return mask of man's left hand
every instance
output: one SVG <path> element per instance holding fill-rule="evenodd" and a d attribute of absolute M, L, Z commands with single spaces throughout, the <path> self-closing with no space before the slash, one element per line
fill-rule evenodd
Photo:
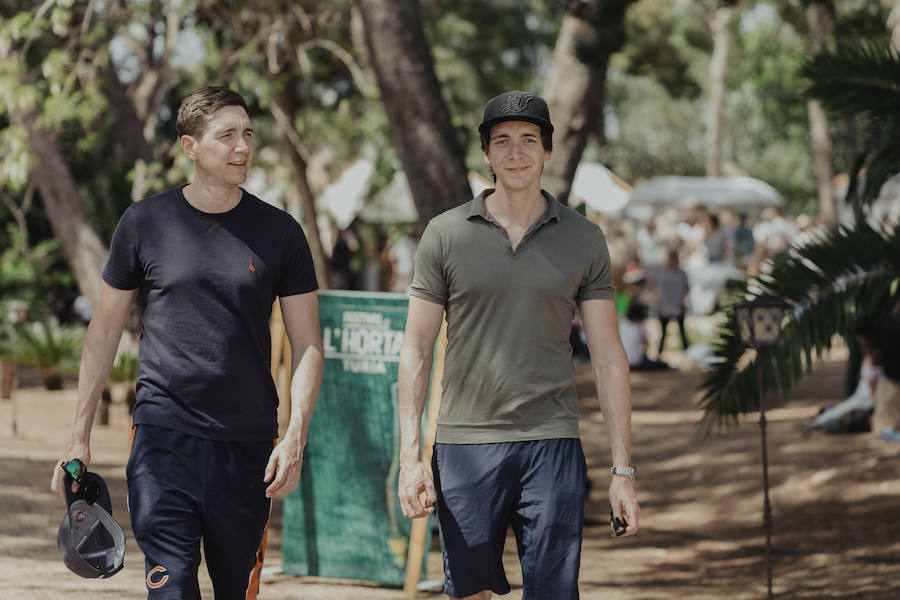
<path fill-rule="evenodd" d="M 298 484 L 301 475 L 303 446 L 299 436 L 288 433 L 283 440 L 279 442 L 273 450 L 265 470 L 264 481 L 270 482 L 266 490 L 266 497 L 271 498 L 281 498 L 295 490 Z"/>
<path fill-rule="evenodd" d="M 638 531 L 639 511 L 639 507 L 634 490 L 633 483 L 628 477 L 620 475 L 613 475 L 609 490 L 609 498 L 614 517 L 621 519 L 627 522 L 627 528 L 623 536 L 628 536 L 635 535 Z"/>

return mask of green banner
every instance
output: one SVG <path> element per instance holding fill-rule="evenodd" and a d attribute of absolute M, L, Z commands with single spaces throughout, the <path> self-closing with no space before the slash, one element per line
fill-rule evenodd
<path fill-rule="evenodd" d="M 283 549 L 283 571 L 289 574 L 373 581 L 398 586 L 404 583 L 411 521 L 403 516 L 397 496 L 399 436 L 397 409 L 397 379 L 399 355 L 407 313 L 408 296 L 398 294 L 330 291 L 318 293 L 325 359 L 322 385 L 309 430 L 299 488 L 284 500 Z"/>

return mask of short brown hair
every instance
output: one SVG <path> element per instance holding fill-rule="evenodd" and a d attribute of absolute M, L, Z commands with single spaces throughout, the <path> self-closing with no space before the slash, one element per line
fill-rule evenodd
<path fill-rule="evenodd" d="M 211 115 L 220 108 L 227 106 L 240 106 L 247 110 L 247 104 L 241 95 L 228 87 L 208 86 L 196 90 L 184 98 L 178 110 L 176 120 L 176 131 L 178 136 L 188 135 L 196 137 L 201 136 Z"/>
<path fill-rule="evenodd" d="M 544 150 L 549 152 L 552 151 L 552 132 L 542 127 L 541 128 L 541 140 Z M 490 138 L 490 134 L 492 127 L 486 129 L 480 134 L 482 151 L 486 152 L 489 145 Z"/>

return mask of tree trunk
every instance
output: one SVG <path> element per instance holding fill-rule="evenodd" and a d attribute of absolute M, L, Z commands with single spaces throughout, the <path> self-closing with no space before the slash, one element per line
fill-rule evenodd
<path fill-rule="evenodd" d="M 134 177 L 131 188 L 131 201 L 136 202 L 145 197 L 153 182 L 153 177 L 147 168 L 154 162 L 154 149 L 150 141 L 145 135 L 144 120 L 139 117 L 136 106 L 112 68 L 105 78 L 103 89 L 109 103 L 115 129 L 118 133 L 113 146 L 113 157 L 121 164 L 134 165 Z"/>
<path fill-rule="evenodd" d="M 844 119 L 844 161 L 848 175 L 856 164 L 859 152 L 858 145 L 858 137 L 857 126 L 853 116 L 848 115 Z M 862 223 L 865 219 L 865 213 L 858 194 L 852 194 L 849 186 L 843 199 L 835 197 L 832 188 L 832 195 L 836 208 L 839 200 L 843 200 L 846 205 L 847 200 L 851 200 L 854 219 L 857 224 Z"/>
<path fill-rule="evenodd" d="M 833 155 L 832 143 L 828 131 L 827 117 L 819 100 L 810 99 L 808 103 L 808 109 L 814 170 L 816 176 L 820 213 L 826 226 L 831 228 L 837 225 L 837 211 L 833 191 L 833 169 L 832 165 Z M 806 11 L 807 20 L 809 28 L 812 56 L 816 56 L 824 50 L 826 42 L 828 17 L 825 7 L 819 2 L 808 4 Z"/>
<path fill-rule="evenodd" d="M 39 193 L 54 234 L 60 245 L 60 250 L 69 266 L 81 292 L 88 298 L 94 307 L 99 304 L 101 275 L 109 252 L 91 224 L 78 193 L 76 184 L 69 168 L 50 133 L 36 125 L 36 115 L 32 113 L 23 114 L 10 112 L 11 120 L 24 128 L 28 134 L 30 151 L 37 158 L 31 174 Z"/>
<path fill-rule="evenodd" d="M 888 27 L 891 32 L 891 47 L 896 54 L 900 55 L 900 0 L 895 0 L 894 5 L 889 15 L 887 23 Z"/>
<path fill-rule="evenodd" d="M 572 182 L 591 132 L 604 130 L 603 112 L 605 103 L 606 71 L 611 53 L 618 49 L 624 41 L 624 12 L 628 2 L 607 2 L 596 0 L 585 6 L 579 13 L 568 12 L 563 19 L 554 50 L 551 69 L 542 93 L 551 108 L 551 120 L 554 124 L 554 148 L 552 157 L 546 166 L 542 179 L 543 187 L 561 202 L 567 204 Z"/>
<path fill-rule="evenodd" d="M 328 289 L 329 273 L 327 255 L 323 246 L 318 226 L 314 197 L 311 190 L 307 174 L 308 163 L 299 146 L 299 141 L 291 139 L 291 133 L 296 134 L 294 127 L 296 113 L 294 104 L 285 90 L 276 81 L 272 80 L 273 90 L 273 115 L 285 132 L 285 146 L 287 150 L 295 181 L 301 200 L 301 205 L 306 232 L 320 289 Z"/>
<path fill-rule="evenodd" d="M 424 35 L 417 0 L 356 0 L 365 26 L 367 47 L 391 130 L 392 139 L 408 180 L 417 210 L 420 230 L 434 216 L 471 198 L 463 151 L 454 128 L 435 73 L 430 49 Z"/>
<path fill-rule="evenodd" d="M 710 21 L 710 28 L 713 41 L 713 49 L 710 64 L 709 75 L 710 79 L 709 102 L 706 127 L 706 153 L 705 164 L 706 176 L 715 177 L 721 176 L 723 126 L 727 89 L 728 56 L 731 40 L 730 26 L 734 15 L 734 8 L 730 6 L 720 6 Z"/>
<path fill-rule="evenodd" d="M 12 391 L 15 387 L 16 381 L 16 363 L 12 358 L 4 360 L 0 360 L 0 399 L 5 400 L 11 399 L 12 395 Z"/>

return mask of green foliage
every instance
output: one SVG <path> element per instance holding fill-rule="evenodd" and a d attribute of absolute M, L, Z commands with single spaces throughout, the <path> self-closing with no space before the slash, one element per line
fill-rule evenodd
<path fill-rule="evenodd" d="M 686 175 L 702 175 L 704 171 L 703 158 L 704 139 L 702 126 L 698 117 L 701 111 L 697 101 L 685 98 L 673 99 L 661 85 L 647 77 L 633 77 L 611 72 L 608 76 L 608 99 L 614 108 L 607 120 L 607 137 L 609 141 L 610 162 L 614 171 L 628 182 L 663 174 Z"/>
<path fill-rule="evenodd" d="M 136 352 L 120 350 L 116 357 L 110 373 L 110 380 L 114 382 L 135 382 L 138 368 L 138 356 Z"/>
<path fill-rule="evenodd" d="M 13 328 L 7 318 L 7 310 L 0 310 L 0 361 L 14 360 L 15 354 L 13 339 Z"/>
<path fill-rule="evenodd" d="M 826 108 L 842 116 L 860 117 L 867 122 L 862 149 L 851 172 L 850 190 L 856 192 L 859 172 L 865 167 L 865 183 L 860 199 L 864 204 L 876 199 L 885 181 L 900 170 L 900 120 L 896 111 L 900 103 L 900 57 L 887 46 L 862 43 L 831 52 L 825 52 L 806 63 L 801 73 L 812 81 L 805 92 L 810 96 L 820 99 Z"/>
<path fill-rule="evenodd" d="M 62 325 L 54 318 L 47 321 L 30 323 L 15 330 L 12 336 L 13 356 L 22 363 L 34 367 L 46 374 L 77 374 L 86 329 L 82 326 Z"/>
<path fill-rule="evenodd" d="M 74 281 L 69 271 L 62 263 L 58 248 L 58 242 L 52 238 L 45 239 L 26 249 L 24 235 L 14 223 L 8 223 L 3 237 L 8 244 L 0 256 L 0 300 L 14 298 L 26 302 L 33 317 L 42 314 L 48 307 L 48 300 L 58 296 L 73 285 Z"/>
<path fill-rule="evenodd" d="M 841 114 L 859 114 L 875 120 L 896 118 L 897 108 L 900 104 L 900 57 L 886 45 L 878 46 L 866 43 L 848 46 L 832 52 L 825 52 L 808 62 L 802 69 L 802 74 L 811 80 L 806 94 L 820 99 L 826 107 Z"/>
<path fill-rule="evenodd" d="M 727 133 L 726 151 L 743 172 L 772 184 L 785 198 L 794 213 L 807 211 L 816 212 L 818 208 L 811 156 L 807 100 L 802 94 L 803 80 L 799 74 L 808 41 L 784 22 L 761 22 L 738 37 L 741 59 L 732 61 L 729 74 L 730 98 L 726 127 Z"/>
<path fill-rule="evenodd" d="M 720 361 L 712 367 L 703 384 L 705 393 L 700 403 L 704 413 L 701 425 L 708 430 L 717 425 L 734 424 L 744 414 L 758 410 L 757 362 L 761 359 L 767 406 L 779 401 L 781 395 L 830 348 L 835 336 L 847 339 L 853 332 L 853 324 L 864 318 L 900 309 L 900 296 L 896 285 L 900 279 L 900 228 L 890 231 L 876 230 L 863 223 L 855 230 L 840 228 L 790 254 L 784 252 L 775 258 L 771 271 L 751 283 L 749 297 L 781 297 L 793 304 L 793 318 L 787 323 L 777 344 L 758 357 L 740 341 L 731 307 L 726 311 L 727 317 L 721 328 L 721 340 L 714 350 Z"/>
<path fill-rule="evenodd" d="M 863 221 L 853 229 L 840 228 L 790 254 L 776 256 L 771 272 L 753 283 L 752 296 L 769 296 L 786 299 L 794 304 L 794 315 L 775 348 L 759 357 L 752 357 L 739 341 L 731 312 L 722 329 L 722 340 L 715 350 L 720 359 L 704 383 L 706 392 L 701 402 L 704 412 L 703 424 L 707 429 L 717 424 L 734 423 L 741 415 L 757 409 L 756 363 L 761 360 L 765 390 L 787 390 L 802 373 L 811 369 L 815 358 L 829 348 L 835 336 L 846 338 L 852 334 L 854 324 L 873 317 L 877 318 L 900 311 L 900 228 L 877 231 Z M 849 187 L 856 190 L 856 174 L 862 166 L 867 167 L 864 199 L 876 197 L 883 183 L 900 169 L 900 124 L 896 109 L 900 102 L 900 57 L 889 50 L 868 43 L 826 52 L 807 62 L 801 72 L 812 81 L 806 93 L 820 99 L 826 107 L 842 115 L 856 116 L 866 122 L 867 134 Z"/>
<path fill-rule="evenodd" d="M 729 82 L 731 87 L 756 105 L 754 119 L 765 119 L 772 130 L 781 131 L 804 125 L 808 130 L 806 100 L 802 92 L 804 81 L 798 71 L 803 65 L 807 42 L 799 33 L 782 22 L 771 23 L 761 23 L 738 38 L 740 59 L 731 62 L 729 72 Z M 742 132 L 736 137 L 742 137 Z"/>
<path fill-rule="evenodd" d="M 519 89 L 540 92 L 541 71 L 552 54 L 555 38 L 564 13 L 563 6 L 541 0 L 525 0 L 518 2 L 503 0 L 425 0 L 422 4 L 423 23 L 433 54 L 436 73 L 466 156 L 468 169 L 485 171 L 476 129 L 486 100 L 506 90 Z"/>
<path fill-rule="evenodd" d="M 746 152 L 739 154 L 738 163 L 745 166 L 749 175 L 766 181 L 776 187 L 788 202 L 794 214 L 806 213 L 813 214 L 818 212 L 819 206 L 814 183 L 810 175 L 813 171 L 811 156 L 807 148 L 802 146 L 802 142 L 808 139 L 808 128 L 794 135 L 772 140 L 756 150 L 756 153 Z M 735 140 L 734 145 L 740 145 L 740 140 Z"/>
<path fill-rule="evenodd" d="M 22 191 L 28 183 L 32 162 L 32 158 L 28 150 L 27 134 L 22 127 L 11 126 L 0 130 L 0 180 L 5 188 L 13 193 Z"/>
<path fill-rule="evenodd" d="M 607 160 L 616 172 L 631 182 L 658 175 L 704 175 L 704 166 L 706 98 L 697 95 L 708 79 L 710 36 L 704 25 L 682 5 L 658 0 L 643 0 L 628 11 L 628 41 L 622 53 L 614 57 L 608 77 Z M 730 172 L 742 173 L 767 181 L 779 190 L 795 213 L 809 209 L 816 196 L 811 157 L 806 99 L 802 93 L 803 80 L 798 73 L 808 48 L 804 34 L 778 19 L 759 19 L 744 28 L 736 17 L 729 61 L 722 161 Z"/>
<path fill-rule="evenodd" d="M 644 0 L 629 8 L 626 21 L 626 43 L 621 52 L 613 58 L 612 65 L 630 75 L 653 77 L 674 98 L 697 98 L 701 91 L 700 84 L 690 71 L 688 48 L 691 44 L 686 34 L 685 15 L 679 14 L 674 3 L 662 0 Z M 705 43 L 709 44 L 708 35 Z"/>
<path fill-rule="evenodd" d="M 49 4 L 36 2 L 19 3 L 18 11 L 0 26 L 0 117 L 18 115 L 19 119 L 33 113 L 35 125 L 52 133 L 62 154 L 70 160 L 69 167 L 83 193 L 89 214 L 100 214 L 97 208 L 107 200 L 96 191 L 105 189 L 107 179 L 118 176 L 117 164 L 111 158 L 109 135 L 115 135 L 104 123 L 111 115 L 103 81 L 108 65 L 109 22 L 92 13 L 86 22 L 85 4 L 67 1 Z M 33 158 L 29 152 L 27 136 L 23 128 L 12 124 L 20 121 L 0 118 L 0 171 L 4 176 L 0 182 L 0 190 L 16 195 L 24 187 Z M 97 228 L 103 231 L 111 228 L 100 222 Z M 45 238 L 34 236 L 37 242 Z"/>

